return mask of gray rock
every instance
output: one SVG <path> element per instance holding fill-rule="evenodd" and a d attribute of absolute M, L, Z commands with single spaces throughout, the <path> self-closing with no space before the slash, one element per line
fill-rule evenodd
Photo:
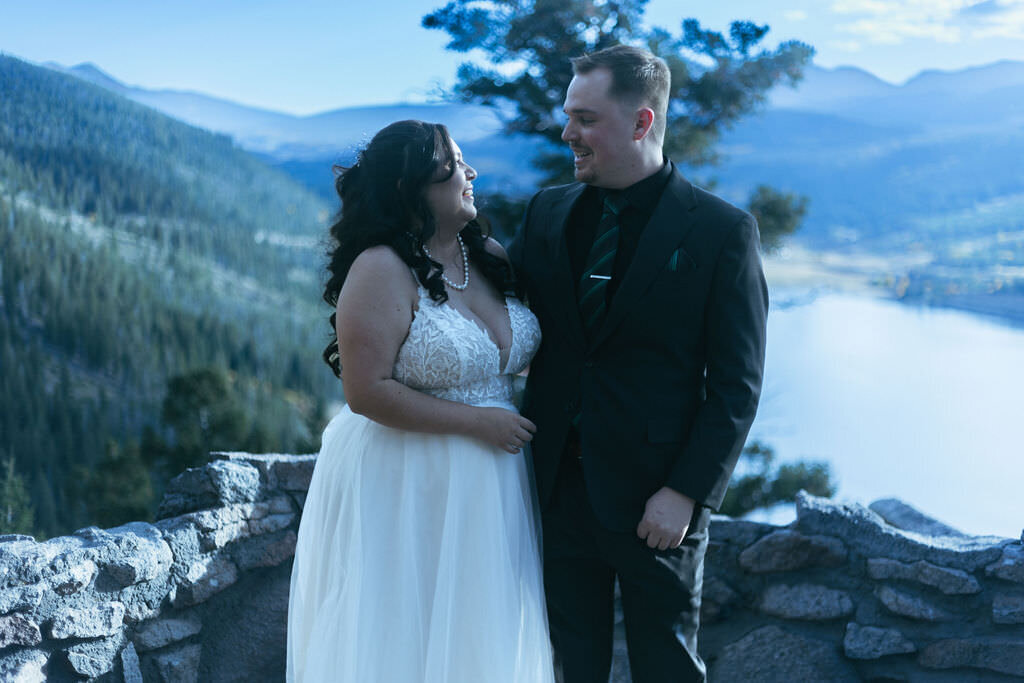
<path fill-rule="evenodd" d="M 123 683 L 145 683 L 141 671 L 139 658 L 136 650 L 134 644 L 130 643 L 121 651 L 121 656 L 123 676 Z"/>
<path fill-rule="evenodd" d="M 791 571 L 808 567 L 834 567 L 844 563 L 848 555 L 844 546 L 838 539 L 826 536 L 807 536 L 788 529 L 783 529 L 766 535 L 742 551 L 739 556 L 739 563 L 745 570 L 756 573 Z"/>
<path fill-rule="evenodd" d="M 257 567 L 265 567 L 276 566 L 294 556 L 297 537 L 295 531 L 287 530 L 276 534 L 264 535 L 250 539 L 240 544 L 238 548 L 233 551 L 232 556 L 239 569 L 244 571 Z"/>
<path fill-rule="evenodd" d="M 291 492 L 300 492 L 304 494 L 308 489 L 317 457 L 316 453 L 311 455 L 283 456 L 273 464 L 273 470 L 278 488 Z"/>
<path fill-rule="evenodd" d="M 704 582 L 702 594 L 703 599 L 713 601 L 723 606 L 733 604 L 739 597 L 736 591 L 731 588 L 725 581 L 716 577 L 707 577 Z"/>
<path fill-rule="evenodd" d="M 724 647 L 711 665 L 708 678 L 712 681 L 732 682 L 755 681 L 759 683 L 790 683 L 794 681 L 830 683 L 842 683 L 860 681 L 855 669 L 845 661 L 834 644 L 809 639 L 787 632 L 776 626 L 770 625 L 754 630 L 739 640 Z"/>
<path fill-rule="evenodd" d="M 826 620 L 849 616 L 854 610 L 853 600 L 846 592 L 818 585 L 804 583 L 792 586 L 781 584 L 772 585 L 765 590 L 760 605 L 761 611 L 770 615 L 789 619 L 812 620 Z"/>
<path fill-rule="evenodd" d="M 185 639 L 200 632 L 202 624 L 199 618 L 194 614 L 187 614 L 174 618 L 166 618 L 153 620 L 140 626 L 134 636 L 133 640 L 138 650 L 143 652 L 160 648 Z"/>
<path fill-rule="evenodd" d="M 16 611 L 32 609 L 39 605 L 44 593 L 44 588 L 40 585 L 32 585 L 0 590 L 0 614 L 5 614 Z"/>
<path fill-rule="evenodd" d="M 208 556 L 198 559 L 193 563 L 183 581 L 177 588 L 172 599 L 172 604 L 176 607 L 180 607 L 194 605 L 205 601 L 213 595 L 225 589 L 235 583 L 238 577 L 237 569 L 233 563 L 224 558 Z"/>
<path fill-rule="evenodd" d="M 89 584 L 97 573 L 97 565 L 90 560 L 72 565 L 69 569 L 51 578 L 50 583 L 54 591 L 59 595 L 66 596 L 76 593 Z"/>
<path fill-rule="evenodd" d="M 270 503 L 246 503 L 226 506 L 221 508 L 200 511 L 180 516 L 175 519 L 193 522 L 200 531 L 200 550 L 205 553 L 220 549 L 233 542 L 244 539 L 256 534 L 267 533 L 288 527 L 295 519 L 295 514 L 291 509 L 291 503 L 285 498 L 284 503 L 287 507 L 287 512 L 273 514 Z M 279 498 L 272 507 L 281 508 L 281 502 Z"/>
<path fill-rule="evenodd" d="M 44 591 L 43 601 L 44 605 L 50 596 L 72 595 L 77 593 L 90 583 L 96 571 L 96 561 L 100 555 L 111 552 L 112 548 L 104 540 L 96 541 L 75 535 L 52 538 L 39 545 L 46 548 L 47 555 L 51 558 L 47 565 L 42 568 L 43 584 L 48 590 Z"/>
<path fill-rule="evenodd" d="M 239 503 L 206 510 L 202 510 L 186 514 L 180 517 L 193 521 L 202 532 L 211 532 L 233 525 L 244 524 L 251 518 L 262 505 L 258 503 Z"/>
<path fill-rule="evenodd" d="M 261 483 L 266 488 L 279 488 L 273 476 L 272 465 L 283 456 L 276 454 L 255 454 L 238 451 L 215 451 L 210 453 L 211 459 L 225 460 L 252 466 L 259 470 Z"/>
<path fill-rule="evenodd" d="M 163 539 L 171 550 L 173 561 L 171 570 L 172 574 L 184 576 L 188 569 L 201 554 L 200 532 L 195 523 L 187 517 L 177 517 L 169 520 L 162 520 L 156 524 L 161 532 Z"/>
<path fill-rule="evenodd" d="M 713 544 L 726 544 L 731 546 L 746 547 L 754 543 L 763 536 L 779 529 L 779 527 L 764 523 L 734 519 L 728 516 L 712 514 L 709 528 L 709 542 Z"/>
<path fill-rule="evenodd" d="M 201 550 L 206 553 L 219 550 L 231 543 L 241 539 L 247 538 L 251 535 L 248 524 L 245 521 L 240 523 L 233 524 L 201 535 Z"/>
<path fill-rule="evenodd" d="M 934 642 L 923 649 L 918 656 L 918 663 L 926 668 L 937 669 L 959 668 L 964 667 L 984 669 L 1019 677 L 1024 677 L 1024 640 L 992 637 L 982 637 L 970 639 L 951 639 Z"/>
<path fill-rule="evenodd" d="M 295 511 L 291 498 L 287 495 L 281 495 L 267 502 L 268 512 L 272 514 L 278 514 L 291 513 Z"/>
<path fill-rule="evenodd" d="M 5 654 L 0 656 L 0 679 L 6 683 L 42 683 L 47 680 L 46 670 L 48 661 L 48 655 L 42 651 L 24 649 Z"/>
<path fill-rule="evenodd" d="M 258 499 L 261 491 L 259 470 L 247 463 L 225 460 L 218 460 L 198 468 L 190 468 L 170 481 L 158 511 L 158 520 L 201 509 L 221 507 L 238 503 L 253 502 Z"/>
<path fill-rule="evenodd" d="M 975 594 L 981 592 L 982 588 L 976 579 L 962 570 L 952 569 L 937 566 L 923 560 L 908 564 L 885 558 L 870 558 L 867 563 L 868 573 L 871 578 L 876 580 L 891 579 L 903 579 L 934 587 L 948 595 L 961 594 Z"/>
<path fill-rule="evenodd" d="M 61 546 L 53 541 L 38 543 L 32 540 L 23 539 L 0 544 L 0 588 L 16 587 L 40 583 L 54 573 L 49 567 L 50 563 L 61 553 Z"/>
<path fill-rule="evenodd" d="M 118 551 L 103 563 L 102 569 L 121 587 L 165 578 L 173 561 L 173 555 L 170 547 L 157 527 L 148 523 L 136 522 L 117 527 L 109 531 L 112 543 Z"/>
<path fill-rule="evenodd" d="M 1012 543 L 1005 546 L 999 559 L 986 567 L 986 573 L 990 576 L 1017 583 L 1024 583 L 1024 543 Z"/>
<path fill-rule="evenodd" d="M 847 626 L 843 644 L 846 656 L 853 659 L 877 659 L 888 655 L 912 653 L 917 649 L 899 630 L 892 628 L 882 628 L 870 626 L 864 626 L 851 622 Z"/>
<path fill-rule="evenodd" d="M 950 620 L 952 615 L 940 608 L 919 597 L 894 589 L 888 586 L 880 586 L 875 590 L 875 595 L 890 612 L 898 615 L 920 620 L 933 622 Z"/>
<path fill-rule="evenodd" d="M 125 614 L 125 606 L 121 603 L 115 602 L 87 608 L 67 608 L 60 612 L 54 617 L 49 630 L 49 637 L 58 640 L 70 638 L 92 638 L 113 635 L 121 630 Z"/>
<path fill-rule="evenodd" d="M 801 491 L 797 496 L 797 529 L 806 534 L 832 535 L 842 538 L 846 544 L 868 557 L 885 557 L 907 562 L 924 560 L 936 565 L 972 571 L 993 562 L 1001 556 L 1003 546 L 1014 542 L 996 537 L 932 537 L 895 528 L 885 523 L 880 516 L 861 505 L 837 503 L 825 498 L 816 497 Z"/>
<path fill-rule="evenodd" d="M 872 502 L 868 507 L 882 517 L 887 523 L 900 529 L 915 532 L 929 536 L 949 536 L 964 537 L 968 535 L 925 514 L 901 500 L 894 498 L 887 498 Z"/>
<path fill-rule="evenodd" d="M 14 614 L 0 617 L 0 649 L 14 645 L 19 646 L 33 646 L 41 643 L 42 638 L 39 626 L 34 622 L 21 614 Z"/>
<path fill-rule="evenodd" d="M 193 644 L 180 647 L 172 651 L 160 654 L 154 657 L 156 668 L 161 681 L 165 683 L 194 683 L 199 680 L 198 671 L 202 646 Z"/>
<path fill-rule="evenodd" d="M 73 535 L 81 538 L 91 544 L 102 544 L 109 539 L 109 532 L 96 526 L 90 526 L 74 531 Z"/>
<path fill-rule="evenodd" d="M 1024 597 L 1019 596 L 1001 595 L 995 595 L 993 600 L 992 617 L 993 621 L 998 624 L 1024 624 Z"/>
<path fill-rule="evenodd" d="M 277 514 L 271 514 L 261 519 L 249 521 L 249 532 L 254 535 L 270 533 L 284 529 L 291 525 L 297 516 L 292 512 Z"/>
<path fill-rule="evenodd" d="M 22 541 L 28 541 L 33 542 L 36 540 L 33 536 L 21 534 L 2 534 L 0 537 L 0 543 L 4 543 Z"/>
<path fill-rule="evenodd" d="M 90 678 L 95 678 L 113 670 L 118 659 L 124 640 L 123 634 L 116 637 L 79 643 L 68 648 L 65 653 L 69 664 L 74 671 Z"/>
<path fill-rule="evenodd" d="M 704 581 L 701 606 L 701 620 L 707 623 L 718 620 L 722 614 L 727 608 L 738 600 L 739 596 L 727 583 L 716 577 L 707 577 Z"/>
<path fill-rule="evenodd" d="M 134 624 L 154 617 L 160 613 L 164 599 L 168 597 L 172 589 L 172 583 L 168 580 L 143 582 L 126 588 L 121 591 L 119 596 L 126 608 L 125 623 Z"/>

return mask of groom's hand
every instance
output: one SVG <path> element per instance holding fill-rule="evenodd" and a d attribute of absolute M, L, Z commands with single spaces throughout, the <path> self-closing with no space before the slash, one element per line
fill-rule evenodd
<path fill-rule="evenodd" d="M 646 541 L 649 547 L 661 550 L 677 548 L 682 542 L 691 520 L 695 504 L 694 500 L 668 487 L 662 487 L 646 501 L 644 516 L 636 529 L 639 538 Z"/>

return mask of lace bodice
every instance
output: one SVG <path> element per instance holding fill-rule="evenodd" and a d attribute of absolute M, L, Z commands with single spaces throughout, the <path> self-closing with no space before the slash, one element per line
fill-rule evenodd
<path fill-rule="evenodd" d="M 512 297 L 506 298 L 506 308 L 511 326 L 512 338 L 507 361 L 502 369 L 500 350 L 484 329 L 447 303 L 434 302 L 425 287 L 419 286 L 419 303 L 407 337 L 400 348 L 393 370 L 393 378 L 407 386 L 444 399 L 475 405 L 513 405 L 512 377 L 526 368 L 539 346 L 541 335 L 537 319 L 522 302 Z"/>

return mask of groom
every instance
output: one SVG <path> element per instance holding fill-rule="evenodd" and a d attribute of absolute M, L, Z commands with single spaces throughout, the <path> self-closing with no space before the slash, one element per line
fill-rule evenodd
<path fill-rule="evenodd" d="M 760 261 L 758 229 L 752 216 L 689 183 L 662 153 L 671 76 L 665 62 L 644 50 L 619 45 L 572 60 L 574 75 L 563 106 L 568 119 L 561 137 L 573 150 L 576 183 L 543 190 L 531 199 L 523 227 L 508 251 L 544 333 L 543 343 L 531 366 L 522 412 L 539 426 L 532 447 L 543 520 L 545 586 L 556 665 L 566 683 L 607 683 L 612 655 L 614 580 L 619 581 L 631 672 L 635 683 L 705 680 L 705 668 L 696 648 L 709 512 L 720 504 L 757 407 L 762 378 L 768 298 Z"/>

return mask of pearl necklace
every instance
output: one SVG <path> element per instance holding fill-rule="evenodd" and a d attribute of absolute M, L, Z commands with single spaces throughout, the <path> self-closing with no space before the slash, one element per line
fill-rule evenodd
<path fill-rule="evenodd" d="M 468 253 L 462 237 L 458 232 L 456 238 L 460 248 L 464 272 L 464 280 L 461 285 L 453 282 L 446 276 L 442 269 L 441 276 L 442 280 L 449 286 L 456 290 L 461 291 L 465 290 L 468 286 L 470 282 L 470 273 L 468 265 Z M 425 243 L 423 243 L 422 248 L 426 256 L 432 260 L 434 259 Z"/>

